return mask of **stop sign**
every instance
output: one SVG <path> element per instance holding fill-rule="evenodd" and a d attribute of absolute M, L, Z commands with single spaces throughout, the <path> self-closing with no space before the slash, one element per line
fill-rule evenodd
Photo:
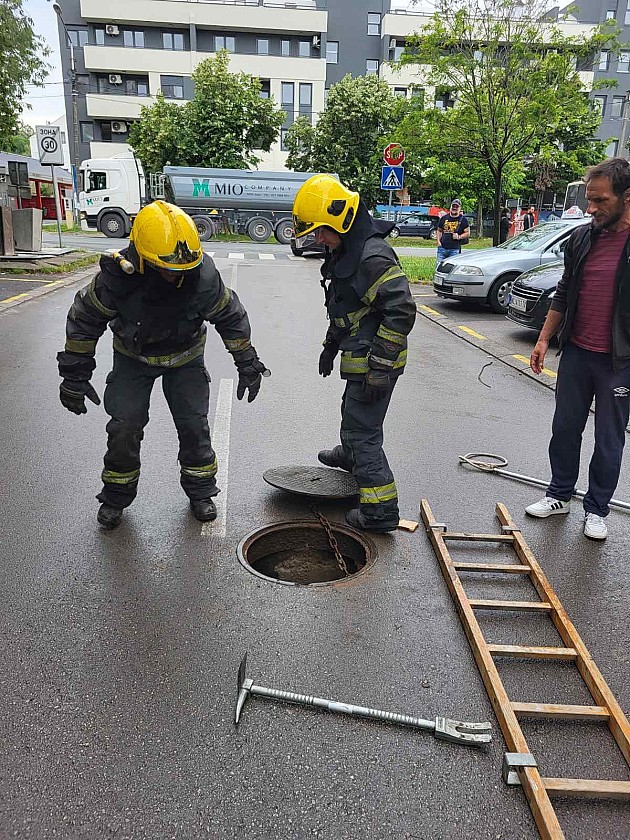
<path fill-rule="evenodd" d="M 405 159 L 405 151 L 400 143 L 391 143 L 384 149 L 383 158 L 386 164 L 390 166 L 401 166 Z"/>

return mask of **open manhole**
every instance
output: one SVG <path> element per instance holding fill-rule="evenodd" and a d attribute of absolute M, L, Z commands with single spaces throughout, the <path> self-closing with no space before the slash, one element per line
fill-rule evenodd
<path fill-rule="evenodd" d="M 324 529 L 319 523 L 308 520 L 297 520 L 269 525 L 252 532 L 241 541 L 237 549 L 239 561 L 248 571 L 265 580 L 286 585 L 323 585 L 353 578 L 360 574 L 374 562 L 376 555 L 375 547 L 368 538 L 348 526 L 338 523 L 331 523 L 331 528 L 348 570 L 348 576 L 344 573 L 337 562 Z"/>

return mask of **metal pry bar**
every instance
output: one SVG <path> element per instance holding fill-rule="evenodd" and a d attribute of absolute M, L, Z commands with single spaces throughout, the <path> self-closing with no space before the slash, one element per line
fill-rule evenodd
<path fill-rule="evenodd" d="M 234 724 L 238 724 L 244 704 L 250 694 L 323 709 L 327 711 L 374 719 L 409 726 L 431 732 L 438 738 L 471 746 L 480 746 L 491 742 L 491 726 L 490 722 L 474 723 L 463 722 L 440 717 L 432 721 L 396 713 L 341 702 L 257 685 L 246 677 L 247 654 L 245 654 L 239 666 L 237 686 L 237 699 Z"/>

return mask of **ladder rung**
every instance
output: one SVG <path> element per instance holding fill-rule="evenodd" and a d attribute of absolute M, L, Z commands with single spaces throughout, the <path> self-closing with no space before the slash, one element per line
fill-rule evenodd
<path fill-rule="evenodd" d="M 519 574 L 528 574 L 531 570 L 530 566 L 518 564 L 498 564 L 476 563 L 455 562 L 453 565 L 454 569 L 465 571 L 482 571 Z"/>
<path fill-rule="evenodd" d="M 439 535 L 445 540 L 468 541 L 488 542 L 507 543 L 511 543 L 515 540 L 512 534 L 490 535 L 456 532 L 444 532 Z"/>
<path fill-rule="evenodd" d="M 574 705 L 512 702 L 511 706 L 518 718 L 554 718 L 580 720 L 607 720 L 610 716 L 607 708 L 600 706 Z"/>
<path fill-rule="evenodd" d="M 479 609 L 515 611 L 519 610 L 530 611 L 550 611 L 553 609 L 551 604 L 546 602 L 531 602 L 473 599 L 469 599 L 470 606 L 475 609 Z"/>
<path fill-rule="evenodd" d="M 555 795 L 601 798 L 630 799 L 630 781 L 600 780 L 556 778 L 543 778 L 542 782 L 548 793 Z"/>
<path fill-rule="evenodd" d="M 490 653 L 497 656 L 538 659 L 561 660 L 574 660 L 578 657 L 576 650 L 572 648 L 556 647 L 537 647 L 509 645 L 500 645 L 492 644 L 487 646 Z"/>

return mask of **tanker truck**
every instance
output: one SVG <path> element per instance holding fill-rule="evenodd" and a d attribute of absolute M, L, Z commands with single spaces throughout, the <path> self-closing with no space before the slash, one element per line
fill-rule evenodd
<path fill-rule="evenodd" d="M 281 244 L 289 244 L 292 233 L 292 204 L 298 189 L 313 173 L 304 173 L 165 166 L 161 175 L 151 179 L 151 197 L 147 196 L 144 173 L 140 162 L 131 154 L 112 158 L 84 160 L 80 167 L 82 185 L 79 200 L 83 226 L 101 231 L 107 236 L 120 238 L 128 236 L 135 216 L 150 199 L 162 198 L 179 206 L 194 218 L 202 241 L 210 239 L 215 231 L 217 219 L 224 218 L 232 232 L 248 235 L 254 242 L 265 242 L 272 234 Z"/>

